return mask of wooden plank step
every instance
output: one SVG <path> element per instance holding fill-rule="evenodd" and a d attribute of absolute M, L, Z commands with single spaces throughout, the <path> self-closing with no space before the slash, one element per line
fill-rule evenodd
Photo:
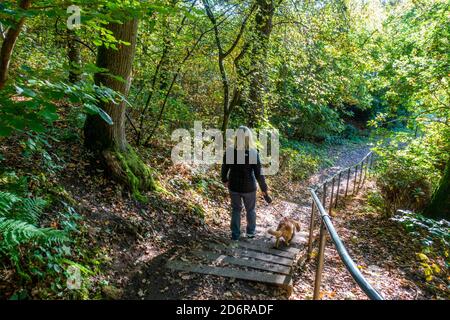
<path fill-rule="evenodd" d="M 274 274 L 267 272 L 253 271 L 249 272 L 244 270 L 226 267 L 216 267 L 197 264 L 193 264 L 181 261 L 168 261 L 167 267 L 173 270 L 191 272 L 214 275 L 219 276 L 239 279 L 258 282 L 276 285 L 286 288 L 289 294 L 292 292 L 292 281 L 291 276 L 287 275 Z"/>
<path fill-rule="evenodd" d="M 243 241 L 239 242 L 239 247 L 247 248 L 252 250 L 274 255 L 291 259 L 294 259 L 296 255 L 294 252 L 281 250 L 270 247 L 265 244 L 261 243 L 257 243 L 247 242 Z"/>
<path fill-rule="evenodd" d="M 255 244 L 255 245 L 266 246 L 273 249 L 281 251 L 289 252 L 294 254 L 298 254 L 301 250 L 297 243 L 293 242 L 288 246 L 287 247 L 281 239 L 279 248 L 275 248 L 275 238 L 271 239 L 265 238 L 263 239 L 247 239 L 239 241 L 241 242 L 245 242 Z"/>
<path fill-rule="evenodd" d="M 224 245 L 210 243 L 206 245 L 212 249 L 224 251 L 231 255 L 235 255 L 239 257 L 248 257 L 264 261 L 283 265 L 287 266 L 291 266 L 295 260 L 272 255 L 258 252 L 250 250 L 243 248 L 231 248 Z"/>
<path fill-rule="evenodd" d="M 213 252 L 207 251 L 194 251 L 194 255 L 198 257 L 204 258 L 216 262 L 222 262 L 227 264 L 231 264 L 241 266 L 267 271 L 284 274 L 286 275 L 290 275 L 292 270 L 291 267 L 276 264 L 272 264 L 264 262 L 257 260 L 253 260 L 241 258 L 237 258 L 228 256 Z"/>

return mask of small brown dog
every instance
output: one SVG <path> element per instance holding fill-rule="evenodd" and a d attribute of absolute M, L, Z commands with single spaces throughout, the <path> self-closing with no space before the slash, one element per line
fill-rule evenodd
<path fill-rule="evenodd" d="M 287 246 L 293 238 L 294 236 L 296 231 L 299 232 L 300 230 L 300 223 L 292 219 L 285 217 L 280 222 L 275 232 L 273 229 L 268 230 L 268 233 L 276 237 L 276 242 L 275 247 L 278 248 L 279 244 L 279 239 L 282 237 Z"/>

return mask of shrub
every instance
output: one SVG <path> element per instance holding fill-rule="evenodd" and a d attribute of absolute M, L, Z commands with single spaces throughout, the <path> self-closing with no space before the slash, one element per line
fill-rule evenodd
<path fill-rule="evenodd" d="M 384 201 L 384 207 L 386 215 L 391 216 L 398 209 L 406 209 L 416 211 L 421 211 L 426 207 L 430 200 L 434 189 L 438 182 L 441 174 L 440 165 L 442 161 L 442 154 L 440 150 L 436 150 L 433 140 L 440 139 L 439 135 L 429 135 L 421 138 L 414 138 L 402 136 L 398 136 L 390 145 L 377 147 L 375 151 L 381 156 L 377 162 L 377 184 Z"/>
<path fill-rule="evenodd" d="M 384 201 L 386 214 L 390 216 L 399 208 L 407 209 L 416 211 L 422 210 L 431 198 L 432 186 L 428 178 L 426 170 L 415 162 L 403 157 L 389 158 L 389 165 L 382 169 L 379 174 L 377 179 L 377 183 Z"/>
<path fill-rule="evenodd" d="M 280 117 L 273 117 L 273 121 L 276 127 L 287 136 L 291 139 L 313 141 L 324 141 L 328 136 L 340 134 L 344 129 L 343 121 L 337 111 L 330 107 L 324 104 L 317 105 L 305 103 L 299 101 L 295 101 L 283 107 L 286 112 L 291 114 L 288 122 L 284 116 Z"/>
<path fill-rule="evenodd" d="M 320 161 L 318 157 L 310 154 L 300 152 L 300 151 L 288 148 L 282 150 L 281 155 L 282 159 L 281 163 L 281 167 L 284 173 L 294 180 L 302 180 L 308 177 L 319 169 L 320 165 Z"/>
<path fill-rule="evenodd" d="M 341 132 L 337 134 L 331 134 L 326 136 L 325 138 L 325 142 L 329 144 L 335 145 L 339 145 L 343 144 L 348 141 L 360 142 L 363 138 L 363 134 L 364 132 L 357 129 L 357 128 L 350 124 L 345 124 L 344 126 L 344 130 Z"/>
<path fill-rule="evenodd" d="M 23 177 L 19 177 L 13 172 L 0 173 L 0 265 L 6 269 L 15 269 L 15 274 L 12 280 L 10 289 L 16 290 L 10 297 L 4 295 L 9 291 L 0 292 L 0 298 L 20 299 L 31 298 L 51 298 L 67 296 L 74 298 L 87 298 L 91 281 L 88 277 L 95 273 L 84 264 L 97 264 L 96 253 L 91 254 L 81 249 L 80 241 L 86 241 L 81 236 L 83 232 L 79 223 L 80 217 L 72 207 L 62 202 L 60 206 L 53 203 L 52 197 L 42 198 L 32 195 L 28 187 L 28 180 Z M 70 290 L 66 285 L 72 276 L 70 267 L 80 270 L 81 290 Z M 35 190 L 38 195 L 42 190 Z"/>
<path fill-rule="evenodd" d="M 416 253 L 417 259 L 419 263 L 422 275 L 426 281 L 431 281 L 437 276 L 441 274 L 443 270 L 447 270 L 450 263 L 449 253 L 450 245 L 450 222 L 443 219 L 439 221 L 429 218 L 419 214 L 408 211 L 399 210 L 392 219 L 403 225 L 407 232 L 413 235 L 415 239 L 420 241 L 421 247 L 421 252 Z"/>

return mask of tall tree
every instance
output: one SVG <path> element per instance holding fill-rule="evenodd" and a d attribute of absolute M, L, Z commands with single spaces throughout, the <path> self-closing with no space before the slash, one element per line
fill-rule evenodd
<path fill-rule="evenodd" d="M 25 15 L 22 15 L 19 20 L 13 26 L 9 27 L 4 36 L 4 38 L 0 53 L 0 90 L 4 87 L 8 78 L 8 73 L 12 54 L 17 40 L 19 36 L 25 22 Z M 21 0 L 18 7 L 22 10 L 28 10 L 31 6 L 33 0 Z"/>
<path fill-rule="evenodd" d="M 237 86 L 233 91 L 233 94 L 231 94 L 230 80 L 225 65 L 225 60 L 233 53 L 240 41 L 247 25 L 248 20 L 254 11 L 255 6 L 251 6 L 250 11 L 243 19 L 240 29 L 229 48 L 225 49 L 223 45 L 223 40 L 220 35 L 219 24 L 208 0 L 203 0 L 203 4 L 207 15 L 213 27 L 215 43 L 218 51 L 218 64 L 220 72 L 223 91 L 223 116 L 221 129 L 224 133 L 228 127 L 229 119 L 234 108 L 240 100 L 240 90 Z"/>
<path fill-rule="evenodd" d="M 75 32 L 68 30 L 67 45 L 67 52 L 69 64 L 69 82 L 75 83 L 81 80 L 80 73 L 81 60 L 80 41 L 79 36 Z"/>
<path fill-rule="evenodd" d="M 268 54 L 270 37 L 273 27 L 272 21 L 276 5 L 274 0 L 256 0 L 256 11 L 255 20 L 252 31 L 251 44 L 250 68 L 252 69 L 250 75 L 248 99 L 246 99 L 245 104 L 248 116 L 248 125 L 251 127 L 255 127 L 259 125 L 264 118 L 265 109 L 264 106 L 264 89 L 267 85 L 266 81 L 267 59 Z M 282 3 L 280 0 L 278 4 Z"/>
<path fill-rule="evenodd" d="M 156 188 L 151 170 L 139 157 L 127 141 L 125 133 L 126 102 L 122 101 L 117 104 L 113 103 L 101 103 L 100 107 L 111 117 L 112 124 L 105 122 L 100 115 L 91 115 L 87 117 L 84 130 L 86 147 L 102 155 L 106 167 L 113 177 L 129 186 L 135 197 L 142 199 L 140 191 Z M 126 97 L 130 88 L 132 67 L 135 52 L 138 24 L 138 19 L 132 19 L 121 23 L 109 23 L 107 27 L 118 42 L 117 49 L 109 45 L 99 47 L 97 59 L 97 67 L 109 70 L 106 72 L 96 74 L 95 79 L 96 84 L 106 86 Z"/>

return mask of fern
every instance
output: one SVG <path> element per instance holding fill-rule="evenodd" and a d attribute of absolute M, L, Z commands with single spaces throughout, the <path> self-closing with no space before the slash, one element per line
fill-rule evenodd
<path fill-rule="evenodd" d="M 0 191 L 0 216 L 4 216 L 8 214 L 16 202 L 20 201 L 20 198 L 15 195 L 11 193 Z"/>
<path fill-rule="evenodd" d="M 40 198 L 27 198 L 21 200 L 19 205 L 15 214 L 15 218 L 28 222 L 32 224 L 37 224 L 39 220 L 40 215 L 42 214 L 43 210 L 47 204 L 47 202 Z"/>
<path fill-rule="evenodd" d="M 68 240 L 67 235 L 64 231 L 58 230 L 51 228 L 43 228 L 38 225 L 40 217 L 47 202 L 40 198 L 22 198 L 12 193 L 0 191 L 0 253 L 5 255 L 13 262 L 20 274 L 22 274 L 20 265 L 21 251 L 22 246 L 27 245 L 37 245 L 42 246 L 60 244 Z"/>
<path fill-rule="evenodd" d="M 11 218 L 18 220 L 26 221 L 31 224 L 37 224 L 45 206 L 46 206 L 47 202 L 40 198 L 21 198 L 12 193 L 4 192 L 0 191 L 0 216 Z"/>
<path fill-rule="evenodd" d="M 68 239 L 63 231 L 50 228 L 39 228 L 34 225 L 24 221 L 4 218 L 0 218 L 0 232 L 3 236 L 2 246 L 9 247 L 9 248 L 33 241 L 39 242 L 43 244 L 62 243 Z"/>

